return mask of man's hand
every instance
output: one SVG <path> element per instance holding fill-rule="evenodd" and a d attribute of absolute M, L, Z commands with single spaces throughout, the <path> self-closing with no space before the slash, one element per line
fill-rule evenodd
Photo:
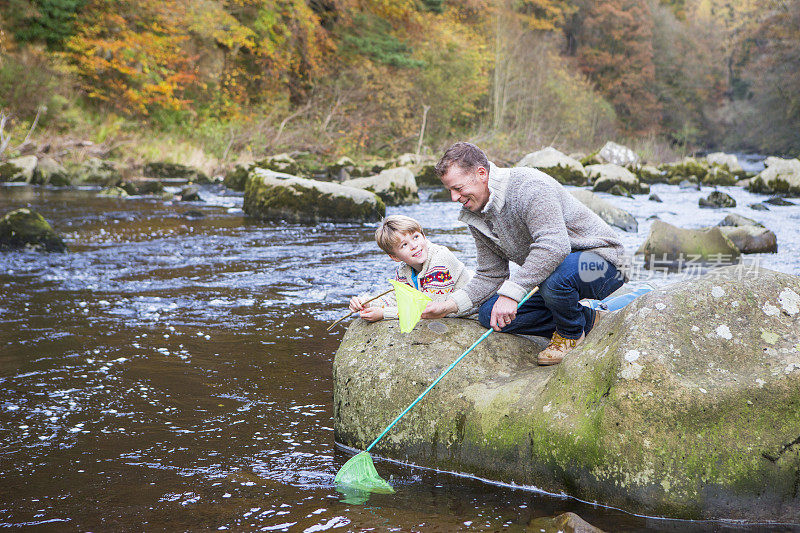
<path fill-rule="evenodd" d="M 354 296 L 355 297 L 352 297 L 349 303 L 349 308 L 351 312 L 355 312 L 360 311 L 364 309 L 364 306 L 359 298 Z"/>
<path fill-rule="evenodd" d="M 384 318 L 383 308 L 373 307 L 367 307 L 360 311 L 359 316 L 363 319 L 369 322 L 373 322 L 381 320 Z"/>
<path fill-rule="evenodd" d="M 422 313 L 421 317 L 426 319 L 441 318 L 451 313 L 455 313 L 458 309 L 458 306 L 454 300 L 450 298 L 447 299 L 439 302 L 429 302 L 425 309 Z"/>
<path fill-rule="evenodd" d="M 492 309 L 490 324 L 495 331 L 499 331 L 510 323 L 516 316 L 518 302 L 503 295 L 499 296 Z"/>

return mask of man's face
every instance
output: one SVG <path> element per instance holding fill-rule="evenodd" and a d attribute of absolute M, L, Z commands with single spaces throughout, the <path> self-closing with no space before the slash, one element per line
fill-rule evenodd
<path fill-rule="evenodd" d="M 461 203 L 464 207 L 473 212 L 479 212 L 485 207 L 488 202 L 490 193 L 488 186 L 488 170 L 483 167 L 479 167 L 471 172 L 462 170 L 457 164 L 452 164 L 448 170 L 441 178 L 442 183 L 448 190 L 451 196 L 451 200 Z"/>

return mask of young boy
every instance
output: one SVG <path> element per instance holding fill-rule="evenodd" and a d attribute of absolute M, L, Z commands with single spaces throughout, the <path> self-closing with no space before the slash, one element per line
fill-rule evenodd
<path fill-rule="evenodd" d="M 466 285 L 473 275 L 453 254 L 448 248 L 428 241 L 419 222 L 409 217 L 401 215 L 392 215 L 383 219 L 376 231 L 375 236 L 378 246 L 395 261 L 401 263 L 397 269 L 395 279 L 421 291 L 437 301 L 444 299 L 453 291 Z M 382 298 L 369 302 L 366 307 L 362 302 L 368 297 L 352 297 L 349 308 L 353 312 L 360 311 L 360 317 L 370 322 L 386 319 L 394 319 L 399 318 L 393 291 Z"/>

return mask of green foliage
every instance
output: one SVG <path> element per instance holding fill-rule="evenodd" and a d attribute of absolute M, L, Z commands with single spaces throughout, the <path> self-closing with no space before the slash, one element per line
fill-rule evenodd
<path fill-rule="evenodd" d="M 61 49 L 64 42 L 74 34 L 76 15 L 85 4 L 85 0 L 11 0 L 8 7 L 9 18 L 12 23 L 13 33 L 16 40 L 22 42 L 41 42 L 46 44 L 49 49 L 54 50 Z"/>
<path fill-rule="evenodd" d="M 348 53 L 366 56 L 376 62 L 400 68 L 420 68 L 426 66 L 423 61 L 411 58 L 413 51 L 405 42 L 401 41 L 393 35 L 391 25 L 386 21 L 378 17 L 361 14 L 357 14 L 353 19 L 353 25 L 342 37 L 344 48 Z"/>
<path fill-rule="evenodd" d="M 430 12 L 440 14 L 444 12 L 444 0 L 421 0 L 422 8 Z"/>

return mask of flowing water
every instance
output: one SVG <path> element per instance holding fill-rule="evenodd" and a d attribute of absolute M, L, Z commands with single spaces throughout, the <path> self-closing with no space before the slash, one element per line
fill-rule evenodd
<path fill-rule="evenodd" d="M 183 204 L 140 198 L 121 200 L 98 198 L 95 191 L 0 186 L 0 213 L 26 205 L 41 213 L 66 239 L 70 253 L 54 254 L 20 251 L 0 253 L 0 524 L 8 529 L 81 530 L 442 531 L 523 531 L 533 518 L 572 511 L 606 531 L 674 531 L 791 530 L 789 526 L 663 520 L 636 516 L 526 487 L 501 486 L 466 477 L 378 460 L 375 465 L 384 477 L 392 476 L 396 495 L 374 495 L 366 505 L 346 504 L 333 488 L 333 476 L 352 453 L 333 443 L 331 362 L 345 328 L 326 334 L 325 327 L 343 313 L 349 296 L 383 286 L 394 266 L 372 242 L 373 225 L 349 224 L 294 225 L 255 222 L 241 214 L 241 197 L 211 186 L 201 191 L 205 203 Z M 697 210 L 697 193 L 661 185 L 653 187 L 666 203 L 612 198 L 613 202 L 637 215 L 640 232 L 623 236 L 630 253 L 646 238 L 651 213 L 691 228 L 720 221 L 720 210 Z M 467 229 L 456 221 L 457 204 L 425 202 L 389 211 L 419 218 L 435 242 L 448 245 L 473 268 L 476 254 Z M 783 207 L 759 214 L 742 207 L 730 210 L 758 218 L 777 232 L 781 253 L 758 258 L 764 266 L 797 274 L 800 254 L 800 207 Z M 739 189 L 726 189 L 743 205 L 760 198 Z M 658 284 L 674 281 L 675 274 L 634 281 Z"/>

